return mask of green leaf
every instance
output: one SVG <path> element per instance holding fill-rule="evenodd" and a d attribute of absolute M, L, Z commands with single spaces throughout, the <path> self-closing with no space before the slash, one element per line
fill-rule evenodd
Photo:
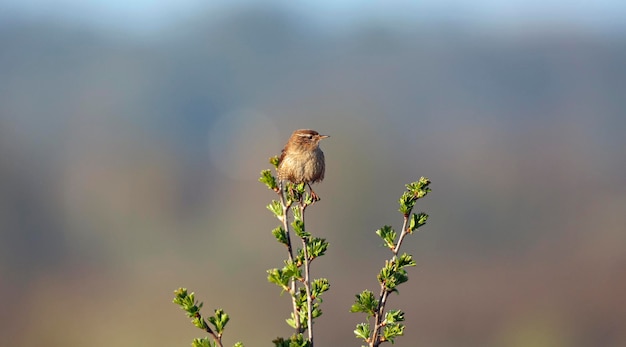
<path fill-rule="evenodd" d="M 415 199 L 419 199 L 422 198 L 428 194 L 431 190 L 429 186 L 431 182 L 428 178 L 424 177 L 421 177 L 417 182 L 413 182 L 406 185 L 407 189 L 410 193 L 414 195 Z"/>
<path fill-rule="evenodd" d="M 294 206 L 292 207 L 292 211 L 294 218 L 294 220 L 298 220 L 302 221 L 303 217 L 302 216 L 302 212 L 303 212 L 299 206 Z"/>
<path fill-rule="evenodd" d="M 395 338 L 404 334 L 404 326 L 403 324 L 395 323 L 391 323 L 386 325 L 383 327 L 383 331 L 382 333 L 384 342 L 385 341 L 390 341 L 393 345 L 395 342 Z"/>
<path fill-rule="evenodd" d="M 289 244 L 287 234 L 283 227 L 281 226 L 278 227 L 272 230 L 272 234 L 273 234 L 277 241 L 285 245 L 287 245 Z"/>
<path fill-rule="evenodd" d="M 299 311 L 299 315 L 300 319 L 301 329 L 307 329 L 308 325 L 308 317 L 307 310 L 305 309 Z"/>
<path fill-rule="evenodd" d="M 297 252 L 294 259 L 294 263 L 298 266 L 302 266 L 304 264 L 305 256 L 304 258 L 304 253 L 302 249 L 297 249 Z"/>
<path fill-rule="evenodd" d="M 289 292 L 290 288 L 289 287 L 289 283 L 292 277 L 283 270 L 279 269 L 274 268 L 276 269 L 273 269 L 267 270 L 268 274 L 268 281 L 277 285 L 282 288 L 283 291 L 285 291 Z"/>
<path fill-rule="evenodd" d="M 300 196 L 304 194 L 306 192 L 306 188 L 305 183 L 294 184 L 295 191 L 296 190 Z"/>
<path fill-rule="evenodd" d="M 278 187 L 276 179 L 271 173 L 272 172 L 269 169 L 261 171 L 261 176 L 259 179 L 260 182 L 265 184 L 270 190 L 278 191 Z"/>
<path fill-rule="evenodd" d="M 283 269 L 273 269 L 267 270 L 268 274 L 268 281 L 276 284 L 281 287 L 285 291 L 290 292 L 289 284 L 292 279 L 298 279 L 302 278 L 300 269 L 295 263 L 290 261 L 286 261 Z"/>
<path fill-rule="evenodd" d="M 299 219 L 295 219 L 291 224 L 296 235 L 301 238 L 307 238 L 311 236 L 310 233 L 305 232 L 305 226 L 303 221 Z"/>
<path fill-rule="evenodd" d="M 293 334 L 289 340 L 285 340 L 284 338 L 279 337 L 272 341 L 273 342 L 275 347 L 308 347 L 310 346 L 310 342 L 301 334 Z"/>
<path fill-rule="evenodd" d="M 296 297 L 297 306 L 301 313 L 305 314 L 305 318 L 306 316 L 307 298 L 305 288 L 303 286 L 299 288 L 297 298 Z"/>
<path fill-rule="evenodd" d="M 208 326 L 207 325 L 205 320 L 199 315 L 196 316 L 192 318 L 192 324 L 200 329 L 205 330 L 206 330 Z"/>
<path fill-rule="evenodd" d="M 314 319 L 320 317 L 322 314 L 322 310 L 321 310 L 318 302 L 317 302 L 313 304 L 312 314 L 312 318 Z M 306 321 L 306 320 L 307 319 L 303 320 Z"/>
<path fill-rule="evenodd" d="M 378 278 L 379 283 L 383 284 L 386 290 L 391 291 L 395 291 L 397 286 L 407 281 L 408 277 L 407 272 L 403 269 L 398 267 L 394 261 L 386 261 L 385 266 L 381 270 L 377 278 Z"/>
<path fill-rule="evenodd" d="M 404 312 L 400 310 L 390 310 L 386 312 L 384 322 L 386 324 L 396 323 L 399 322 L 404 321 Z"/>
<path fill-rule="evenodd" d="M 382 227 L 383 228 L 377 230 L 376 233 L 385 243 L 385 244 L 388 248 L 393 249 L 395 248 L 395 240 L 397 236 L 396 232 L 395 232 L 391 226 L 386 225 Z"/>
<path fill-rule="evenodd" d="M 287 260 L 286 259 L 284 268 L 283 269 L 284 274 L 290 278 L 288 279 L 301 279 L 302 277 L 301 270 L 299 266 L 299 265 L 294 262 Z"/>
<path fill-rule="evenodd" d="M 418 214 L 413 213 L 409 222 L 408 231 L 410 233 L 424 225 L 425 225 L 428 218 L 428 215 L 422 212 Z"/>
<path fill-rule="evenodd" d="M 274 343 L 274 346 L 277 347 L 289 347 L 289 341 L 285 341 L 284 338 L 280 337 L 278 337 L 274 340 L 272 340 L 272 343 Z"/>
<path fill-rule="evenodd" d="M 385 267 L 382 268 L 377 277 L 377 279 L 379 283 L 384 284 L 390 281 L 390 279 L 393 275 L 394 270 L 393 267 L 389 267 L 387 262 Z"/>
<path fill-rule="evenodd" d="M 269 163 L 273 165 L 277 169 L 280 162 L 280 160 L 279 156 L 274 156 L 269 158 Z"/>
<path fill-rule="evenodd" d="M 267 209 L 271 211 L 278 219 L 282 221 L 283 215 L 283 210 L 282 206 L 280 202 L 276 200 L 272 200 L 272 201 L 267 207 Z"/>
<path fill-rule="evenodd" d="M 316 279 L 311 282 L 311 295 L 313 299 L 318 299 L 321 303 L 321 299 L 319 299 L 319 296 L 330 289 L 330 285 L 328 279 L 324 278 L 319 278 L 321 279 Z"/>
<path fill-rule="evenodd" d="M 291 224 L 296 235 L 301 238 L 308 238 L 312 235 L 311 234 L 306 232 L 305 230 L 305 226 L 303 218 L 303 211 L 300 206 L 296 206 L 292 207 L 292 212 L 294 217 L 294 221 Z"/>
<path fill-rule="evenodd" d="M 308 325 L 308 313 L 307 309 L 306 304 L 301 306 L 299 311 L 297 312 L 299 313 L 301 329 L 307 329 Z M 312 309 L 312 318 L 315 319 L 322 315 L 322 311 L 319 307 L 319 303 L 314 303 Z"/>
<path fill-rule="evenodd" d="M 296 329 L 296 323 L 295 321 L 293 311 L 291 314 L 291 318 L 287 318 L 286 321 L 287 324 L 294 329 Z"/>
<path fill-rule="evenodd" d="M 216 309 L 215 312 L 214 316 L 209 317 L 208 319 L 211 324 L 215 327 L 216 332 L 220 335 L 222 334 L 225 327 L 229 320 L 229 316 L 221 309 Z"/>
<path fill-rule="evenodd" d="M 351 307 L 350 311 L 354 313 L 359 312 L 367 313 L 368 317 L 374 316 L 378 305 L 378 300 L 375 298 L 374 293 L 368 290 L 364 290 L 364 291 L 356 296 L 356 301 Z"/>
<path fill-rule="evenodd" d="M 354 331 L 354 335 L 355 334 L 357 338 L 360 338 L 368 342 L 371 332 L 371 328 L 369 324 L 367 323 L 359 323 Z"/>
<path fill-rule="evenodd" d="M 314 200 L 312 195 L 308 192 L 305 192 L 303 196 L 303 201 L 304 205 L 308 206 L 309 205 L 313 204 Z"/>
<path fill-rule="evenodd" d="M 411 255 L 407 254 L 408 253 L 404 253 L 398 257 L 395 261 L 396 267 L 399 268 L 403 268 L 409 266 L 415 266 L 416 264 Z"/>
<path fill-rule="evenodd" d="M 425 177 L 421 177 L 418 181 L 406 184 L 406 191 L 402 195 L 399 201 L 400 207 L 399 211 L 406 217 L 408 217 L 412 210 L 417 200 L 424 197 L 428 193 L 432 190 L 428 187 L 431 183 L 429 179 Z"/>
<path fill-rule="evenodd" d="M 307 248 L 309 259 L 310 260 L 312 260 L 316 258 L 324 255 L 327 249 L 329 244 L 325 239 L 321 238 L 316 238 L 316 237 L 309 240 L 308 240 L 307 244 Z"/>
<path fill-rule="evenodd" d="M 238 342 L 232 347 L 245 347 L 243 343 L 239 342 Z"/>
<path fill-rule="evenodd" d="M 286 193 L 287 199 L 289 203 L 297 202 L 301 201 L 302 198 L 306 190 L 305 187 L 305 183 L 295 184 L 288 182 L 286 185 Z"/>
<path fill-rule="evenodd" d="M 175 291 L 175 297 L 172 302 L 178 305 L 186 312 L 188 317 L 193 317 L 197 315 L 202 307 L 203 303 L 195 301 L 195 295 L 193 292 L 189 294 L 186 288 L 180 288 Z"/>
<path fill-rule="evenodd" d="M 400 207 L 399 211 L 404 214 L 402 215 L 408 216 L 410 213 L 415 204 L 415 200 L 410 192 L 404 192 L 400 198 L 399 202 L 400 206 Z"/>
<path fill-rule="evenodd" d="M 388 281 L 385 285 L 386 289 L 390 291 L 396 291 L 397 293 L 397 286 L 408 281 L 408 275 L 406 271 L 404 270 L 399 270 L 394 276 L 392 281 Z"/>
<path fill-rule="evenodd" d="M 192 346 L 195 347 L 215 347 L 215 346 L 209 338 L 195 338 L 192 342 Z"/>

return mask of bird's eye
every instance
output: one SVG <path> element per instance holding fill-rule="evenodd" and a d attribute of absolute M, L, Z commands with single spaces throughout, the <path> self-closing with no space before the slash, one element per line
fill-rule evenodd
<path fill-rule="evenodd" d="M 314 137 L 311 135 L 307 135 L 308 140 L 309 139 L 312 139 Z"/>

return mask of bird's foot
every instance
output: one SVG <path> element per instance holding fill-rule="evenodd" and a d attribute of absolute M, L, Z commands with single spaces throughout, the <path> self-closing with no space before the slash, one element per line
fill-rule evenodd
<path fill-rule="evenodd" d="M 313 200 L 313 202 L 316 202 L 322 199 L 311 189 L 310 185 L 309 184 L 310 193 L 311 191 L 311 196 Z"/>

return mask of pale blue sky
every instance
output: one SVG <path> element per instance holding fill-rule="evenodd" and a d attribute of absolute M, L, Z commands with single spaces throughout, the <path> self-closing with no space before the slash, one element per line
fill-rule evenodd
<path fill-rule="evenodd" d="M 247 0 L 214 1 L 206 0 L 184 0 L 170 1 L 148 0 L 62 0 L 52 2 L 48 0 L 5 0 L 0 3 L 0 19 L 23 18 L 41 19 L 50 17 L 91 24 L 107 28 L 147 31 L 162 27 L 201 11 L 212 11 L 218 13 L 229 9 L 253 4 L 257 6 L 281 6 L 301 16 L 312 18 L 321 26 L 335 27 L 349 25 L 362 20 L 371 19 L 393 22 L 430 21 L 443 20 L 477 25 L 510 28 L 538 24 L 547 25 L 552 24 L 570 26 L 584 30 L 625 33 L 626 29 L 626 0 L 433 0 L 411 1 L 324 0 L 310 1 L 278 0 L 255 1 Z"/>

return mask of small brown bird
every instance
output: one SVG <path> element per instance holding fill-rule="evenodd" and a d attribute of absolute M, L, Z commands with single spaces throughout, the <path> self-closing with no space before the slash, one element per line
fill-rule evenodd
<path fill-rule="evenodd" d="M 328 135 L 320 135 L 317 131 L 306 129 L 300 129 L 293 132 L 287 143 L 283 149 L 280 157 L 277 171 L 279 180 L 288 180 L 297 184 L 302 183 L 306 183 L 311 191 L 312 198 L 317 201 L 319 198 L 315 192 L 311 189 L 311 183 L 319 182 L 324 179 L 325 167 L 325 161 L 324 154 L 319 147 L 320 140 L 329 137 Z"/>

